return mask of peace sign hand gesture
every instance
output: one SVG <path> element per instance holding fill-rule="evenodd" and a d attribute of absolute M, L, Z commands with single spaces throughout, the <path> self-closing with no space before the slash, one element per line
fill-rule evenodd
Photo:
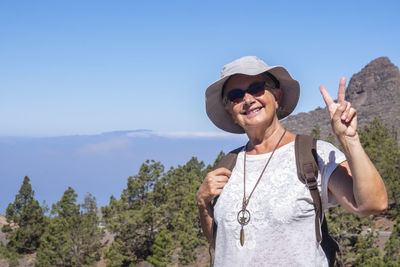
<path fill-rule="evenodd" d="M 337 103 L 334 102 L 332 98 L 327 91 L 324 86 L 320 86 L 320 90 L 329 112 L 332 128 L 334 133 L 340 141 L 344 141 L 343 138 L 349 138 L 357 137 L 357 122 L 356 109 L 352 108 L 350 102 L 345 101 L 345 89 L 346 77 L 341 77 L 339 85 Z"/>

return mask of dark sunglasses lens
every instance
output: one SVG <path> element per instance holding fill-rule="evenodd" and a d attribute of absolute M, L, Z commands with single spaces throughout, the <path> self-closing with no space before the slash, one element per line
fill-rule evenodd
<path fill-rule="evenodd" d="M 235 90 L 231 90 L 227 95 L 228 99 L 232 102 L 236 104 L 242 102 L 244 95 L 244 91 L 239 89 L 233 89 Z"/>
<path fill-rule="evenodd" d="M 261 84 L 255 84 L 249 87 L 247 91 L 250 94 L 256 97 L 262 96 L 264 93 L 264 83 L 259 83 Z"/>

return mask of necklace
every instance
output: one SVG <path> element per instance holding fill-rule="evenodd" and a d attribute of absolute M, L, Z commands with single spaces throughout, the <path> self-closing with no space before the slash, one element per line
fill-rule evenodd
<path fill-rule="evenodd" d="M 244 233 L 244 226 L 248 224 L 250 220 L 251 216 L 249 211 L 247 210 L 247 206 L 249 202 L 252 195 L 260 181 L 273 155 L 278 147 L 286 132 L 285 128 L 284 132 L 277 143 L 266 163 L 259 177 L 248 198 L 246 198 L 246 157 L 247 143 L 246 145 L 244 153 L 244 181 L 244 185 L 242 205 L 242 209 L 238 212 L 237 216 L 237 220 L 241 226 L 240 235 L 240 243 L 243 247 L 245 238 Z"/>

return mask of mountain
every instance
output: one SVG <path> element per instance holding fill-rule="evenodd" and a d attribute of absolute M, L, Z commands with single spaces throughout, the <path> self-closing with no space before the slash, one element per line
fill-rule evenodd
<path fill-rule="evenodd" d="M 379 57 L 368 64 L 359 72 L 352 76 L 346 90 L 346 100 L 352 103 L 352 106 L 357 110 L 359 126 L 360 128 L 371 122 L 374 118 L 379 116 L 387 124 L 393 126 L 399 131 L 400 127 L 400 73 L 399 68 L 392 63 L 387 57 Z M 286 128 L 297 133 L 309 134 L 316 123 L 321 127 L 322 137 L 326 137 L 331 130 L 327 108 L 319 108 L 312 111 L 289 116 L 282 123 Z"/>
<path fill-rule="evenodd" d="M 92 193 L 97 199 L 99 206 L 107 205 L 111 195 L 119 197 L 123 188 L 125 188 L 128 176 L 137 174 L 142 163 L 148 159 L 153 159 L 162 163 L 166 169 L 184 164 L 194 156 L 208 164 L 213 162 L 221 150 L 227 152 L 245 143 L 246 135 L 233 135 L 221 133 L 214 134 L 204 133 L 163 133 L 146 130 L 108 132 L 97 135 L 83 135 L 39 138 L 11 137 L 0 137 L 0 213 L 4 213 L 8 203 L 13 202 L 25 175 L 29 176 L 37 199 L 51 204 L 59 200 L 66 189 L 70 186 L 75 189 L 81 201 L 87 192 Z M 387 57 L 381 57 L 372 61 L 350 79 L 346 93 L 346 98 L 357 109 L 360 128 L 378 116 L 386 123 L 400 129 L 400 73 L 398 67 L 394 66 Z M 290 116 L 281 123 L 292 132 L 309 134 L 316 123 L 321 127 L 322 137 L 326 137 L 331 128 L 326 108 L 318 108 L 309 112 Z"/>
<path fill-rule="evenodd" d="M 111 132 L 95 135 L 83 135 L 35 138 L 15 137 L 0 137 L 0 213 L 4 213 L 8 203 L 13 202 L 25 176 L 29 176 L 36 198 L 41 202 L 45 200 L 49 206 L 59 200 L 66 189 L 70 186 L 78 193 L 80 201 L 88 191 L 95 196 L 100 207 L 107 204 L 111 195 L 118 197 L 126 186 L 127 178 L 138 173 L 141 164 L 148 159 L 159 161 L 164 165 L 166 170 L 172 167 L 185 164 L 194 156 L 208 164 L 212 164 L 221 150 L 227 152 L 245 143 L 245 136 L 220 133 L 187 133 L 183 132 L 169 133 L 163 133 L 145 130 Z"/>

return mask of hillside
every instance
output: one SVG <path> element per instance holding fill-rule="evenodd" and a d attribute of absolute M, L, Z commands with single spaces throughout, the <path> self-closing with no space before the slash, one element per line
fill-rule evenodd
<path fill-rule="evenodd" d="M 3 226 L 3 225 L 7 223 L 6 220 L 5 216 L 2 214 L 0 214 L 0 242 L 1 242 L 5 243 L 6 239 L 5 240 L 5 235 L 1 230 L 1 229 Z"/>
<path fill-rule="evenodd" d="M 385 123 L 395 127 L 399 132 L 400 126 L 400 73 L 399 68 L 392 63 L 387 57 L 379 57 L 368 64 L 359 72 L 353 75 L 350 80 L 346 92 L 346 100 L 351 102 L 353 106 L 357 111 L 359 124 L 360 128 L 371 122 L 376 117 L 380 116 Z M 287 128 L 295 133 L 309 134 L 316 123 L 321 127 L 322 137 L 327 136 L 331 128 L 326 108 L 318 108 L 314 110 L 306 113 L 305 112 L 290 116 L 281 123 Z"/>

